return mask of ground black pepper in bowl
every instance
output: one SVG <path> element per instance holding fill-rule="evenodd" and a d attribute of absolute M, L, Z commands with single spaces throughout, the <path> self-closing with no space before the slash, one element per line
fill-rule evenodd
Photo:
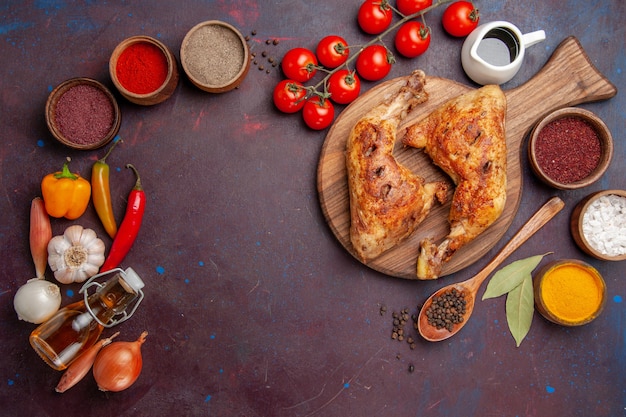
<path fill-rule="evenodd" d="M 180 53 L 182 66 L 185 72 L 194 85 L 205 91 L 216 93 L 226 92 L 235 88 L 243 81 L 249 69 L 250 61 L 248 47 L 244 38 L 238 30 L 227 23 L 215 20 L 201 23 L 193 27 L 187 34 L 182 43 Z"/>

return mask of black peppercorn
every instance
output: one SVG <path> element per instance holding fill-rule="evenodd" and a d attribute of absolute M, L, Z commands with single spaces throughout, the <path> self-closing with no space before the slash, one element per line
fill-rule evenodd
<path fill-rule="evenodd" d="M 427 310 L 426 313 L 428 323 L 438 329 L 446 329 L 452 332 L 454 325 L 463 322 L 463 316 L 466 311 L 465 293 L 454 288 L 445 292 L 439 296 L 433 298 L 432 303 Z"/>

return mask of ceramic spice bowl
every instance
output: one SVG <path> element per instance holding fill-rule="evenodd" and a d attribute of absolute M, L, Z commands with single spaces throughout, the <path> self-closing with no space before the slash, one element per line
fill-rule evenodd
<path fill-rule="evenodd" d="M 600 273 L 589 264 L 575 259 L 564 259 L 551 262 L 542 267 L 535 275 L 533 279 L 533 285 L 535 305 L 542 316 L 554 323 L 566 326 L 579 326 L 589 323 L 598 317 L 603 310 L 606 298 L 606 284 Z"/>
<path fill-rule="evenodd" d="M 122 96 L 133 103 L 146 106 L 158 104 L 168 99 L 174 92 L 178 84 L 179 76 L 176 58 L 164 44 L 156 39 L 146 36 L 135 36 L 123 40 L 114 50 L 109 61 L 109 72 L 113 83 Z"/>
<path fill-rule="evenodd" d="M 611 133 L 603 121 L 590 111 L 581 108 L 570 107 L 557 110 L 542 118 L 532 130 L 528 146 L 528 155 L 531 167 L 537 177 L 545 183 L 557 189 L 568 190 L 585 187 L 597 181 L 604 173 L 610 164 L 613 153 L 613 142 Z"/>
<path fill-rule="evenodd" d="M 45 115 L 47 126 L 54 137 L 63 144 L 74 149 L 85 150 L 97 149 L 109 143 L 115 136 L 119 130 L 121 122 L 121 115 L 119 107 L 113 95 L 104 85 L 97 81 L 89 78 L 72 78 L 60 84 L 50 93 L 45 106 Z"/>
<path fill-rule="evenodd" d="M 242 34 L 234 27 L 227 23 L 215 20 L 211 20 L 200 23 L 192 28 L 186 35 L 181 45 L 180 55 L 182 66 L 187 76 L 194 85 L 202 90 L 213 93 L 220 93 L 229 91 L 239 86 L 247 74 L 250 66 L 250 56 L 247 44 Z"/>
<path fill-rule="evenodd" d="M 591 194 L 578 203 L 572 213 L 570 221 L 570 228 L 572 236 L 578 246 L 586 253 L 600 260 L 613 261 L 619 261 L 626 260 L 626 190 L 603 190 Z"/>

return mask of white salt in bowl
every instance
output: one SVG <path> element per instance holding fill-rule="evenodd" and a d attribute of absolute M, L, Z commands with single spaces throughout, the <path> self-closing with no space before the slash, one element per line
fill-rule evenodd
<path fill-rule="evenodd" d="M 229 91 L 239 86 L 246 76 L 250 66 L 250 54 L 245 38 L 236 28 L 229 24 L 218 20 L 210 20 L 198 24 L 189 30 L 182 42 L 180 53 L 182 67 L 189 80 L 197 87 L 205 91 L 213 93 L 220 93 Z"/>
<path fill-rule="evenodd" d="M 626 260 L 626 191 L 613 189 L 595 192 L 589 195 L 579 202 L 572 213 L 570 224 L 571 233 L 577 245 L 586 253 L 600 260 L 613 261 L 619 261 Z"/>

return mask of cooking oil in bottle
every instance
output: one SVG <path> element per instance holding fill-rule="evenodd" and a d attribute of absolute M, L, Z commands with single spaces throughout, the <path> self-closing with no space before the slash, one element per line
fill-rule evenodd
<path fill-rule="evenodd" d="M 83 300 L 67 305 L 58 311 L 55 315 L 35 329 L 31 334 L 29 339 L 32 347 L 46 363 L 56 370 L 63 370 L 84 351 L 93 345 L 99 338 L 104 328 L 113 326 L 130 318 L 143 298 L 142 290 L 144 283 L 132 268 L 124 270 L 118 268 L 95 276 L 85 283 L 80 291 L 84 296 Z M 114 275 L 103 284 L 99 284 L 96 280 L 110 274 Z M 89 295 L 87 289 L 92 286 L 97 286 L 95 293 Z M 135 302 L 130 313 L 125 310 Z"/>

